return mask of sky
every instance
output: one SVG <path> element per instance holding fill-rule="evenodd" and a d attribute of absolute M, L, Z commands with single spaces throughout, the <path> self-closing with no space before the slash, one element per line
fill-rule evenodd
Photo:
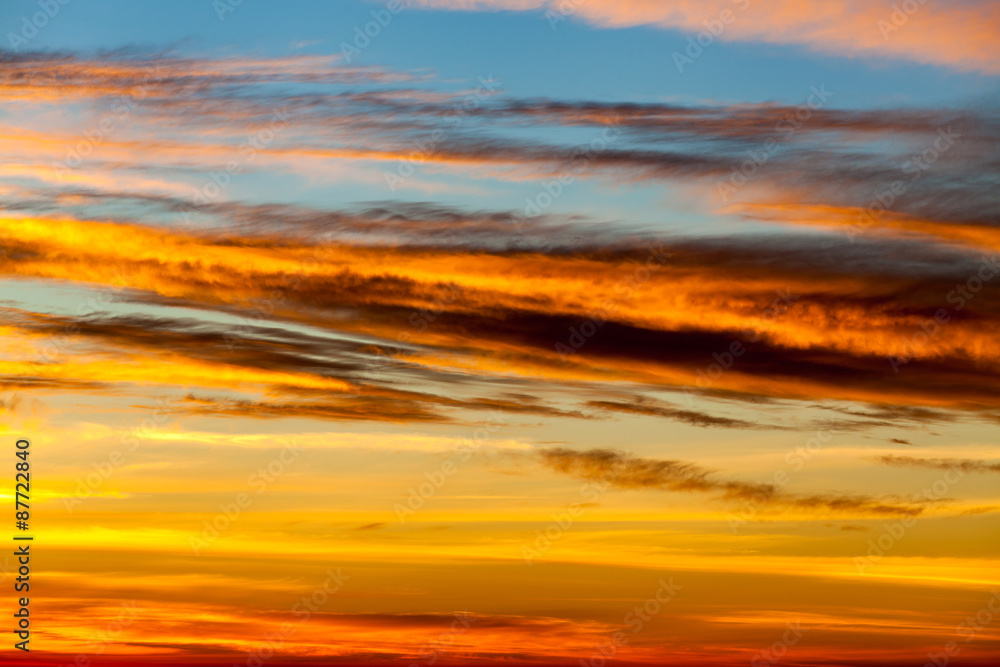
<path fill-rule="evenodd" d="M 9 620 L 30 596 L 30 644 L 0 646 L 0 665 L 372 665 L 706 665 L 995 665 L 1000 659 L 1000 579 L 997 566 L 1000 456 L 1000 4 L 990 1 L 537 0 L 247 1 L 2 0 L 0 19 L 0 431 L 12 469 L 1 495 L 16 504 L 15 472 L 30 469 L 28 525 L 11 533 L 31 537 L 31 590 L 16 594 L 18 540 L 0 557 L 1 611 Z"/>

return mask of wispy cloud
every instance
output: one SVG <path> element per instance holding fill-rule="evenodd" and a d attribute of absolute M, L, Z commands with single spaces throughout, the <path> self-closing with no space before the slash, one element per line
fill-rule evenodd
<path fill-rule="evenodd" d="M 980 460 L 953 458 L 925 458 L 895 455 L 883 455 L 876 459 L 883 464 L 895 467 L 911 467 L 944 470 L 954 470 L 964 472 L 1000 472 L 1000 463 L 994 463 Z"/>
<path fill-rule="evenodd" d="M 577 451 L 563 448 L 541 450 L 538 455 L 542 465 L 554 471 L 587 480 L 602 482 L 619 489 L 651 489 L 663 491 L 717 493 L 722 499 L 730 501 L 751 501 L 760 505 L 865 515 L 919 515 L 925 508 L 920 504 L 866 495 L 830 494 L 796 495 L 781 491 L 776 485 L 768 483 L 753 483 L 721 478 L 717 472 L 691 462 L 640 458 L 612 449 L 596 449 Z"/>

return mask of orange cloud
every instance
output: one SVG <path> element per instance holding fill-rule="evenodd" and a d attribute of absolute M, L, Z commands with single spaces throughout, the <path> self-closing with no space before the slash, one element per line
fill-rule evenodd
<path fill-rule="evenodd" d="M 789 0 L 754 2 L 747 0 L 673 1 L 639 0 L 417 0 L 425 8 L 461 10 L 513 11 L 544 10 L 554 25 L 568 17 L 577 16 L 596 25 L 615 28 L 650 25 L 693 33 L 714 30 L 720 40 L 800 45 L 816 51 L 854 57 L 859 56 L 898 59 L 996 74 L 1000 71 L 1000 6 L 989 0 L 949 3 L 911 1 L 889 6 L 864 0 L 836 0 L 819 3 L 805 3 Z M 678 44 L 678 51 L 683 52 L 687 44 Z"/>
<path fill-rule="evenodd" d="M 84 282 L 142 291 L 129 296 L 139 300 L 171 299 L 238 314 L 263 303 L 270 318 L 406 343 L 388 355 L 397 362 L 426 365 L 427 370 L 459 370 L 442 353 L 473 359 L 494 357 L 508 360 L 517 374 L 553 379 L 636 380 L 664 386 L 727 389 L 758 394 L 984 408 L 1000 404 L 994 381 L 1000 362 L 1000 346 L 994 334 L 998 288 L 987 281 L 958 308 L 952 293 L 971 274 L 957 268 L 942 276 L 924 276 L 883 264 L 845 272 L 836 257 L 851 258 L 853 245 L 828 250 L 823 261 L 793 248 L 768 259 L 748 247 L 688 241 L 646 249 L 548 254 L 304 244 L 265 236 L 212 236 L 143 226 L 67 220 L 8 219 L 0 221 L 0 237 L 13 250 L 7 275 Z M 147 377 L 214 387 L 255 381 L 301 397 L 309 392 L 357 390 L 359 380 L 322 377 L 303 370 L 314 363 L 268 346 L 242 358 L 220 349 L 214 358 L 193 344 L 159 351 L 141 328 L 106 326 L 80 332 L 147 348 L 156 356 L 105 372 L 89 359 L 51 368 L 30 366 L 29 361 L 5 363 L 8 373 L 62 381 L 78 378 L 116 382 Z M 490 406 L 486 403 L 422 396 L 418 400 L 444 407 Z M 338 413 L 347 406 L 311 406 L 282 401 L 290 410 Z M 928 335 L 925 322 L 946 308 L 950 316 Z M 393 391 L 382 395 L 387 400 L 414 401 L 413 393 Z M 242 414 L 254 405 L 226 402 L 218 404 Z M 854 367 L 850 383 L 841 378 L 844 363 Z M 960 390 L 937 390 L 963 377 Z M 364 315 L 354 318 L 337 317 L 345 308 Z M 709 368 L 728 358 L 726 373 Z M 197 356 L 183 361 L 176 350 Z M 473 366 L 488 373 L 489 362 Z"/>

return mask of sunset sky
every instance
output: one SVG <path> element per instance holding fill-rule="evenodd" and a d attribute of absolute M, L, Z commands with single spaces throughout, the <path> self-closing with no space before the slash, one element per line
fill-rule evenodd
<path fill-rule="evenodd" d="M 9 471 L 2 490 L 13 527 L 15 441 L 31 441 L 31 653 L 14 649 L 14 541 L 0 558 L 5 637 L 0 664 L 209 666 L 692 665 L 1000 665 L 1000 3 L 993 0 L 701 0 L 433 0 L 264 2 L 260 0 L 0 0 L 0 431 Z"/>

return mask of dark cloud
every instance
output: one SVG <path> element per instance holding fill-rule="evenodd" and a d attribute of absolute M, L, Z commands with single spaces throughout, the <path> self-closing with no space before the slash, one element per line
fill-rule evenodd
<path fill-rule="evenodd" d="M 370 523 L 372 524 L 367 524 L 359 527 L 355 529 L 360 531 L 367 530 L 374 530 L 383 528 L 388 524 L 384 523 Z"/>
<path fill-rule="evenodd" d="M 536 395 L 524 387 L 627 379 L 654 387 L 761 402 L 769 399 L 852 400 L 879 406 L 845 413 L 873 425 L 955 419 L 956 408 L 992 420 L 1000 401 L 994 331 L 1000 320 L 1000 283 L 986 284 L 959 309 L 948 296 L 977 273 L 981 259 L 968 252 L 971 237 L 987 248 L 999 226 L 996 188 L 986 187 L 1000 171 L 998 122 L 992 109 L 816 110 L 793 134 L 779 129 L 796 105 L 676 105 L 488 97 L 449 128 L 462 94 L 421 89 L 418 76 L 345 65 L 335 57 L 195 59 L 129 50 L 88 56 L 62 53 L 4 54 L 0 86 L 8 97 L 28 102 L 70 98 L 99 104 L 141 89 L 143 103 L 129 122 L 179 122 L 188 127 L 170 147 L 109 137 L 100 150 L 119 148 L 129 155 L 95 156 L 89 166 L 136 174 L 159 167 L 200 170 L 279 107 L 295 120 L 268 152 L 276 158 L 380 159 L 390 170 L 434 130 L 447 130 L 423 158 L 463 169 L 480 164 L 545 175 L 580 166 L 584 176 L 619 181 L 655 179 L 713 182 L 742 164 L 747 150 L 781 138 L 758 177 L 774 196 L 741 215 L 776 220 L 786 208 L 795 223 L 802 207 L 826 210 L 867 204 L 878 187 L 900 178 L 901 165 L 951 126 L 961 139 L 916 180 L 897 209 L 930 219 L 899 231 L 906 239 L 877 235 L 852 241 L 833 235 L 777 233 L 707 238 L 667 237 L 651 223 L 594 220 L 582 215 L 524 217 L 518 210 L 463 209 L 430 202 L 375 202 L 335 211 L 288 204 L 217 201 L 195 204 L 178 195 L 57 183 L 31 188 L 18 181 L 6 209 L 63 214 L 70 202 L 85 220 L 154 219 L 157 230 L 205 256 L 181 259 L 169 254 L 138 261 L 82 245 L 71 252 L 48 239 L 31 241 L 13 232 L 0 240 L 10 274 L 46 279 L 119 263 L 124 279 L 154 275 L 162 284 L 123 291 L 117 302 L 183 306 L 244 317 L 267 305 L 269 323 L 244 328 L 235 347 L 223 327 L 140 318 L 93 318 L 30 325 L 43 334 L 70 324 L 84 341 L 241 367 L 343 380 L 357 389 L 357 402 L 331 403 L 286 386 L 275 403 L 295 413 L 354 415 L 360 400 L 385 402 L 387 414 L 448 421 L 450 409 L 503 410 L 548 416 L 593 417 L 613 412 L 655 415 L 705 427 L 756 428 L 756 422 L 653 402 L 633 403 L 586 395 L 577 408 L 491 397 L 474 382 L 497 376 L 463 362 L 488 360 L 529 368 L 541 377 L 504 380 L 518 393 Z M 598 332 L 571 355 L 553 354 L 602 304 L 593 295 L 645 261 L 651 247 L 670 260 L 628 297 L 638 308 L 606 309 Z M 541 126 L 615 130 L 597 148 L 556 141 L 528 141 L 510 129 Z M 760 333 L 743 327 L 763 318 L 778 289 L 795 295 L 780 315 L 788 325 Z M 222 250 L 283 258 L 285 268 L 274 269 L 246 260 L 246 271 L 211 263 Z M 697 382 L 736 341 L 747 349 L 717 383 Z M 337 271 L 304 271 L 291 260 L 323 252 L 340 258 Z M 950 321 L 924 350 L 916 343 L 924 325 L 945 307 Z M 470 277 L 476 264 L 488 264 L 510 284 Z M 292 324 L 330 331 L 329 340 L 281 330 Z M 578 293 L 557 295 L 546 284 L 579 285 Z M 782 196 L 803 185 L 809 202 Z M 400 388 L 409 382 L 440 383 L 436 389 Z M 47 257 L 62 263 L 58 270 L 39 270 Z M 176 226 L 186 214 L 198 224 Z M 246 407 L 222 402 L 228 412 Z M 379 272 L 360 270 L 375 261 Z"/>
<path fill-rule="evenodd" d="M 779 429 L 784 427 L 759 425 L 743 420 L 714 416 L 701 412 L 676 408 L 671 406 L 646 400 L 629 403 L 613 401 L 591 401 L 586 404 L 592 408 L 629 414 L 634 414 L 661 417 L 678 421 L 695 426 L 748 429 L 753 428 L 772 428 Z"/>
<path fill-rule="evenodd" d="M 271 402 L 190 396 L 182 403 L 173 407 L 173 411 L 182 414 L 263 419 L 286 418 L 302 418 L 347 421 L 423 422 L 446 422 L 451 420 L 428 409 L 416 402 L 362 397 L 350 397 L 334 402 L 295 403 L 275 401 Z"/>
<path fill-rule="evenodd" d="M 868 348 L 868 336 L 841 344 L 843 327 L 872 328 L 906 346 L 941 306 L 932 295 L 946 296 L 971 268 L 961 263 L 940 264 L 932 252 L 923 264 L 917 251 L 899 265 L 879 259 L 878 244 L 831 244 L 820 259 L 806 242 L 768 243 L 733 239 L 698 242 L 691 240 L 656 246 L 670 258 L 632 298 L 655 299 L 672 285 L 713 280 L 725 285 L 727 296 L 693 293 L 722 316 L 751 319 L 767 313 L 783 290 L 792 300 L 771 318 L 827 336 L 827 343 L 791 344 L 777 336 L 743 329 L 726 330 L 696 313 L 672 325 L 641 325 L 621 311 L 606 310 L 605 321 L 576 353 L 555 355 L 587 319 L 583 308 L 573 315 L 547 291 L 534 289 L 532 280 L 550 270 L 576 277 L 577 266 L 597 287 L 606 276 L 622 275 L 648 258 L 649 247 L 633 246 L 595 250 L 536 252 L 391 249 L 380 272 L 366 275 L 351 270 L 349 260 L 367 261 L 372 249 L 344 244 L 316 246 L 315 253 L 346 257 L 343 269 L 334 273 L 297 275 L 284 272 L 202 272 L 197 264 L 119 266 L 119 276 L 161 270 L 172 292 L 190 295 L 166 297 L 150 290 L 117 290 L 114 301 L 187 307 L 239 317 L 242 323 L 232 326 L 138 316 L 8 317 L 44 338 L 71 329 L 79 339 L 157 354 L 168 352 L 209 362 L 340 379 L 371 395 L 369 385 L 387 385 L 399 380 L 450 383 L 448 390 L 387 394 L 386 398 L 445 408 L 500 409 L 553 416 L 586 416 L 585 409 L 564 410 L 530 401 L 483 399 L 469 383 L 489 375 L 484 368 L 447 362 L 498 357 L 496 364 L 529 367 L 538 375 L 504 382 L 561 384 L 567 371 L 599 379 L 593 368 L 624 369 L 687 375 L 693 393 L 759 403 L 770 397 L 863 399 L 875 404 L 867 409 L 820 406 L 869 421 L 867 425 L 954 420 L 954 411 L 927 407 L 946 395 L 955 406 L 988 419 L 1000 401 L 1000 377 L 973 351 L 990 344 L 1000 293 L 988 284 L 945 325 L 948 333 L 932 340 L 943 350 L 907 361 L 894 373 L 891 353 Z M 751 422 L 653 402 L 635 403 L 594 398 L 589 411 L 643 412 L 706 426 L 751 428 Z M 517 297 L 498 287 L 457 284 L 446 272 L 455 261 L 500 261 L 509 279 L 524 282 Z M 210 247 L 242 252 L 301 253 L 302 246 L 270 237 L 194 234 L 186 237 Z M 733 344 L 745 349 L 719 383 L 697 382 Z M 441 279 L 418 278 L 395 263 L 427 266 L 426 274 L 442 268 Z M 14 267 L 46 250 L 38 244 L 25 244 L 26 256 L 10 259 Z M 328 336 L 302 334 L 288 324 L 308 325 L 328 332 Z M 685 387 L 661 382 L 665 390 Z M 392 344 L 406 334 L 409 343 Z M 468 393 L 451 395 L 464 386 Z"/>
<path fill-rule="evenodd" d="M 966 510 L 960 513 L 959 516 L 976 515 L 980 514 L 991 513 L 1000 510 L 1000 506 L 978 506 Z"/>
<path fill-rule="evenodd" d="M 719 478 L 717 472 L 691 462 L 640 458 L 616 450 L 596 449 L 577 451 L 565 448 L 555 448 L 539 451 L 538 456 L 542 465 L 556 472 L 622 489 L 652 489 L 665 491 L 718 493 L 721 500 L 751 502 L 756 505 L 768 505 L 837 512 L 854 512 L 879 515 L 919 515 L 923 509 L 920 504 L 906 503 L 866 495 L 830 494 L 796 495 L 781 492 L 774 484 L 745 482 Z"/>
<path fill-rule="evenodd" d="M 981 460 L 950 458 L 923 458 L 907 456 L 889 455 L 877 456 L 877 460 L 883 464 L 895 467 L 914 467 L 944 470 L 952 470 L 964 472 L 1000 472 L 1000 463 L 993 463 Z"/>

